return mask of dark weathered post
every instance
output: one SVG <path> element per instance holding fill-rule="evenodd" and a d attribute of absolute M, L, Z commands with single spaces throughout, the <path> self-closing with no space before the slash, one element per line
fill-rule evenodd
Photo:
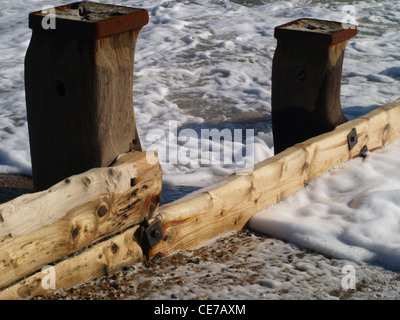
<path fill-rule="evenodd" d="M 347 120 L 343 114 L 340 102 L 340 94 L 342 67 L 345 48 L 349 39 L 358 33 L 356 27 L 345 29 L 341 23 L 320 20 L 300 19 L 275 28 L 275 37 L 279 41 L 274 55 L 272 73 L 272 118 L 275 155 L 296 143 L 301 142 L 309 138 L 329 131 Z"/>
<path fill-rule="evenodd" d="M 27 113 L 34 185 L 36 190 L 43 190 L 65 178 L 92 168 L 110 165 L 117 156 L 131 150 L 142 150 L 135 123 L 132 92 L 135 46 L 141 28 L 148 23 L 148 12 L 143 9 L 124 7 L 83 1 L 41 11 L 29 13 L 29 27 L 33 30 L 30 44 L 25 58 L 25 78 Z"/>

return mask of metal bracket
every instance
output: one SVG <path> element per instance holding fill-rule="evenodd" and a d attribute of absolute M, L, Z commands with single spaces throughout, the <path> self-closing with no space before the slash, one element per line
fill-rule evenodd
<path fill-rule="evenodd" d="M 356 128 L 353 128 L 349 135 L 347 137 L 349 150 L 352 150 L 353 148 L 358 142 L 357 132 Z"/>
<path fill-rule="evenodd" d="M 145 230 L 145 234 L 149 247 L 149 249 L 153 248 L 163 237 L 162 225 L 160 220 L 156 219 L 155 221 L 148 226 Z"/>
<path fill-rule="evenodd" d="M 367 145 L 365 145 L 360 152 L 359 157 L 365 158 L 367 155 L 368 150 Z"/>

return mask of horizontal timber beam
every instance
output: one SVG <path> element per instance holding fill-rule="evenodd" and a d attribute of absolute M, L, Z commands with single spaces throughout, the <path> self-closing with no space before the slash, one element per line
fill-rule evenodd
<path fill-rule="evenodd" d="M 314 137 L 293 146 L 276 155 L 257 164 L 250 175 L 232 175 L 212 186 L 198 191 L 179 200 L 162 206 L 157 217 L 161 222 L 163 237 L 154 247 L 149 250 L 149 259 L 170 254 L 177 250 L 186 250 L 194 248 L 210 240 L 223 235 L 229 232 L 243 228 L 252 216 L 259 211 L 284 199 L 302 188 L 326 171 L 350 159 L 357 157 L 365 147 L 372 152 L 382 148 L 400 138 L 400 98 L 356 119 L 340 125 L 330 132 Z M 350 150 L 348 140 L 349 135 L 355 127 L 357 134 L 357 144 Z"/>
<path fill-rule="evenodd" d="M 0 206 L 0 289 L 38 270 L 48 263 L 52 263 L 106 237 L 123 231 L 132 226 L 137 225 L 153 216 L 157 209 L 161 198 L 162 175 L 157 156 L 154 152 L 146 152 L 132 151 L 119 157 L 112 167 L 95 168 L 81 174 L 72 176 L 56 184 L 51 188 L 41 192 L 21 196 Z M 147 161 L 151 155 L 154 161 Z"/>
<path fill-rule="evenodd" d="M 188 250 L 202 245 L 208 241 L 232 231 L 241 229 L 255 213 L 280 201 L 299 190 L 323 173 L 337 165 L 360 155 L 365 147 L 372 152 L 382 148 L 400 138 L 400 98 L 354 120 L 345 123 L 337 127 L 332 131 L 312 138 L 296 145 L 256 165 L 252 173 L 248 175 L 232 175 L 211 186 L 192 193 L 177 201 L 161 206 L 158 210 L 158 214 L 148 222 L 151 223 L 157 220 L 161 223 L 162 235 L 161 240 L 151 248 L 144 248 L 143 243 L 138 234 L 142 234 L 136 226 L 95 245 L 80 253 L 55 264 L 57 289 L 44 289 L 41 284 L 44 275 L 40 271 L 0 292 L 0 299 L 24 299 L 39 295 L 49 294 L 62 288 L 68 288 L 103 275 L 108 275 L 126 266 L 141 262 L 148 258 L 152 259 L 168 255 L 178 250 Z M 349 136 L 355 129 L 357 133 L 357 142 L 354 147 L 349 148 Z"/>
<path fill-rule="evenodd" d="M 54 288 L 46 281 L 51 278 L 44 272 L 38 272 L 33 275 L 22 280 L 0 292 L 0 300 L 18 300 L 30 298 L 40 295 L 48 295 L 61 289 L 67 289 L 79 284 L 104 276 L 110 275 L 124 267 L 130 266 L 143 261 L 143 252 L 134 235 L 139 226 L 134 226 L 126 231 L 107 240 L 93 246 L 86 250 L 82 253 L 71 257 L 54 265 L 53 273 L 54 277 Z"/>

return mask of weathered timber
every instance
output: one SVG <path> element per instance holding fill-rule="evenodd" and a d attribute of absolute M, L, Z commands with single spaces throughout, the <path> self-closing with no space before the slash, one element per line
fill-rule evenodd
<path fill-rule="evenodd" d="M 131 226 L 136 225 L 151 217 L 157 210 L 161 197 L 162 176 L 161 169 L 156 153 L 133 151 L 119 157 L 111 168 L 94 168 L 82 174 L 72 176 L 44 191 L 32 194 L 23 195 L 9 202 L 0 205 L 0 288 L 5 286 L 34 272 L 48 263 L 56 261 L 102 238 L 122 231 Z M 148 157 L 154 157 L 150 162 Z"/>
<path fill-rule="evenodd" d="M 162 240 L 152 248 L 143 253 L 143 242 L 138 242 L 137 227 L 131 228 L 72 257 L 55 264 L 56 276 L 56 289 L 44 289 L 42 283 L 44 276 L 40 271 L 0 292 L 0 299 L 22 299 L 53 292 L 62 288 L 68 288 L 103 275 L 108 275 L 126 266 L 143 261 L 144 255 L 152 259 L 170 254 L 177 250 L 187 250 L 202 245 L 208 241 L 232 231 L 243 228 L 251 217 L 260 210 L 278 202 L 302 188 L 327 170 L 343 162 L 360 155 L 365 148 L 372 152 L 382 148 L 400 138 L 400 99 L 399 99 L 352 121 L 346 122 L 332 131 L 300 143 L 271 158 L 256 165 L 252 174 L 246 175 L 232 175 L 209 187 L 195 192 L 179 200 L 159 208 L 159 214 L 149 222 L 160 220 L 162 228 Z M 354 147 L 349 148 L 349 134 L 357 130 L 357 142 Z M 116 245 L 121 250 L 118 257 Z"/>
<path fill-rule="evenodd" d="M 71 257 L 54 265 L 50 276 L 50 270 L 46 270 L 40 271 L 31 276 L 24 279 L 0 292 L 0 300 L 18 300 L 31 298 L 40 295 L 48 295 L 60 289 L 67 289 L 90 280 L 104 276 L 108 276 L 121 269 L 138 263 L 143 261 L 143 252 L 135 237 L 135 233 L 139 226 L 135 226 L 120 234 L 91 247 L 79 254 Z M 54 275 L 53 279 L 49 278 Z"/>
<path fill-rule="evenodd" d="M 85 1 L 53 8 L 55 14 L 51 17 L 51 10 L 32 12 L 29 16 L 29 25 L 32 30 L 32 38 L 25 57 L 25 80 L 26 100 L 34 186 L 37 192 L 48 188 L 71 175 L 79 174 L 92 168 L 109 166 L 117 156 L 132 150 L 142 150 L 135 121 L 132 90 L 133 84 L 135 45 L 141 28 L 148 23 L 148 14 L 146 10 L 90 2 Z M 55 18 L 55 28 L 44 29 L 42 20 Z"/>
<path fill-rule="evenodd" d="M 332 131 L 312 138 L 287 149 L 279 154 L 256 165 L 252 173 L 248 175 L 232 175 L 211 187 L 197 191 L 179 200 L 160 207 L 156 218 L 161 221 L 163 236 L 162 240 L 148 251 L 149 259 L 170 254 L 177 250 L 188 250 L 231 231 L 243 228 L 251 217 L 260 210 L 276 203 L 299 190 L 326 171 L 343 162 L 358 156 L 365 146 L 370 152 L 379 149 L 400 138 L 400 98 L 354 120 L 350 121 L 338 126 Z M 348 143 L 348 135 L 356 128 L 358 141 L 356 145 L 350 150 Z"/>
<path fill-rule="evenodd" d="M 300 19 L 275 28 L 275 36 L 278 41 L 273 61 L 272 74 L 272 94 L 271 101 L 274 147 L 275 154 L 279 153 L 288 147 L 310 138 L 332 130 L 338 125 L 347 121 L 342 111 L 340 100 L 340 94 L 342 70 L 345 49 L 349 39 L 357 33 L 357 29 L 344 29 L 341 23 L 320 20 L 306 19 Z"/>

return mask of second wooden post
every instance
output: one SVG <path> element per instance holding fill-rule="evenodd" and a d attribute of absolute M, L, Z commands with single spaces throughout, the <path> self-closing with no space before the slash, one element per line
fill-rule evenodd
<path fill-rule="evenodd" d="M 275 28 L 275 33 L 278 43 L 273 59 L 272 78 L 272 116 L 274 147 L 275 155 L 296 143 L 300 142 L 333 129 L 338 125 L 347 121 L 341 109 L 340 96 L 342 66 L 346 44 L 357 32 L 355 25 L 347 29 L 343 27 L 341 23 L 320 20 L 300 19 Z"/>

